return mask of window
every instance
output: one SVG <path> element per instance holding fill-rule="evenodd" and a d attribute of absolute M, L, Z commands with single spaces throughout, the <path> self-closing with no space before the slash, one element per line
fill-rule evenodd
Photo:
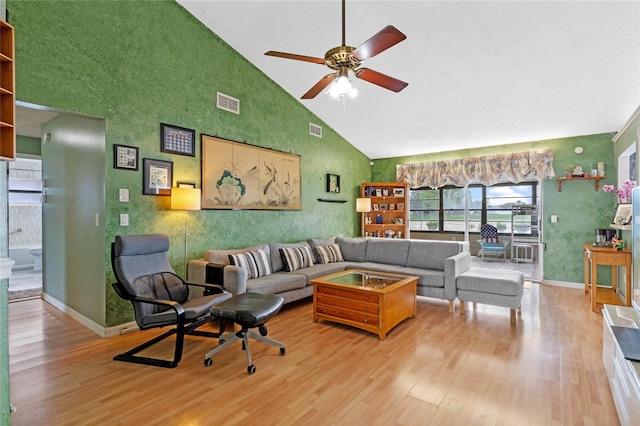
<path fill-rule="evenodd" d="M 9 205 L 20 205 L 24 206 L 41 204 L 42 185 L 41 176 L 41 160 L 19 159 L 14 162 L 10 163 L 8 173 L 8 199 Z"/>
<path fill-rule="evenodd" d="M 479 233 L 482 223 L 490 223 L 496 226 L 500 233 L 511 233 L 511 217 L 513 205 L 528 205 L 537 203 L 537 182 L 528 182 L 517 184 L 499 184 L 491 186 L 473 185 L 463 188 L 448 186 L 438 189 L 423 188 L 410 191 L 410 231 L 441 232 L 457 232 L 461 233 L 465 231 L 465 205 L 468 199 L 468 231 Z M 531 219 L 524 216 L 515 216 L 519 223 L 515 225 L 514 234 L 531 235 Z"/>

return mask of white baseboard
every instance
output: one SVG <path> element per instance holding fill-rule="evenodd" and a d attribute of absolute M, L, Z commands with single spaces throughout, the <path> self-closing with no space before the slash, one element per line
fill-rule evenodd
<path fill-rule="evenodd" d="M 134 321 L 107 328 L 86 317 L 53 297 L 41 291 L 41 298 L 45 301 L 66 314 L 99 336 L 103 338 L 111 337 L 117 335 L 123 334 L 123 330 L 130 331 L 139 329 Z"/>
<path fill-rule="evenodd" d="M 568 282 L 564 281 L 544 280 L 544 278 L 540 284 L 547 285 L 561 287 L 577 289 L 584 289 L 584 283 Z"/>

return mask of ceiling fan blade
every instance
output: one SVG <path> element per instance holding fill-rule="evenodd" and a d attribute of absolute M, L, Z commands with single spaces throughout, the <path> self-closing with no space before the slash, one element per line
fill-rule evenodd
<path fill-rule="evenodd" d="M 356 77 L 374 84 L 387 89 L 395 92 L 399 92 L 405 88 L 409 84 L 405 82 L 394 78 L 376 71 L 366 68 L 360 68 L 356 70 L 355 69 L 354 73 Z"/>
<path fill-rule="evenodd" d="M 288 53 L 275 51 L 267 51 L 264 55 L 278 57 L 289 59 L 302 61 L 314 63 L 319 64 L 325 64 L 325 60 L 321 58 L 312 57 L 308 56 Z"/>
<path fill-rule="evenodd" d="M 313 99 L 321 92 L 330 84 L 331 84 L 336 77 L 336 72 L 331 74 L 327 75 L 320 80 L 307 92 L 300 99 Z"/>
<path fill-rule="evenodd" d="M 407 38 L 405 35 L 397 29 L 391 25 L 388 25 L 358 47 L 352 52 L 352 56 L 358 60 L 361 61 L 371 58 L 400 42 Z"/>

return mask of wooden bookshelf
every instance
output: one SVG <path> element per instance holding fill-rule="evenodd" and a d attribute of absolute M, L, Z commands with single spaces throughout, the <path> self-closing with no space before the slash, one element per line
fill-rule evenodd
<path fill-rule="evenodd" d="M 0 20 L 0 160 L 14 160 L 16 156 L 15 117 L 15 65 L 14 28 L 9 24 L 4 21 Z"/>
<path fill-rule="evenodd" d="M 409 238 L 408 214 L 409 210 L 409 189 L 408 184 L 393 182 L 366 182 L 361 185 L 362 197 L 371 199 L 372 208 L 370 213 L 362 213 L 363 228 L 364 236 L 386 238 Z"/>

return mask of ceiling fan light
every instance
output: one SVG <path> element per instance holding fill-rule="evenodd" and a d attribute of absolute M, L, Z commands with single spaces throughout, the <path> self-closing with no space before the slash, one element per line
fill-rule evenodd
<path fill-rule="evenodd" d="M 335 99 L 339 99 L 343 96 L 348 94 L 353 91 L 353 87 L 348 76 L 348 68 L 341 68 L 339 71 L 339 75 L 329 87 L 327 91 L 329 95 Z"/>

